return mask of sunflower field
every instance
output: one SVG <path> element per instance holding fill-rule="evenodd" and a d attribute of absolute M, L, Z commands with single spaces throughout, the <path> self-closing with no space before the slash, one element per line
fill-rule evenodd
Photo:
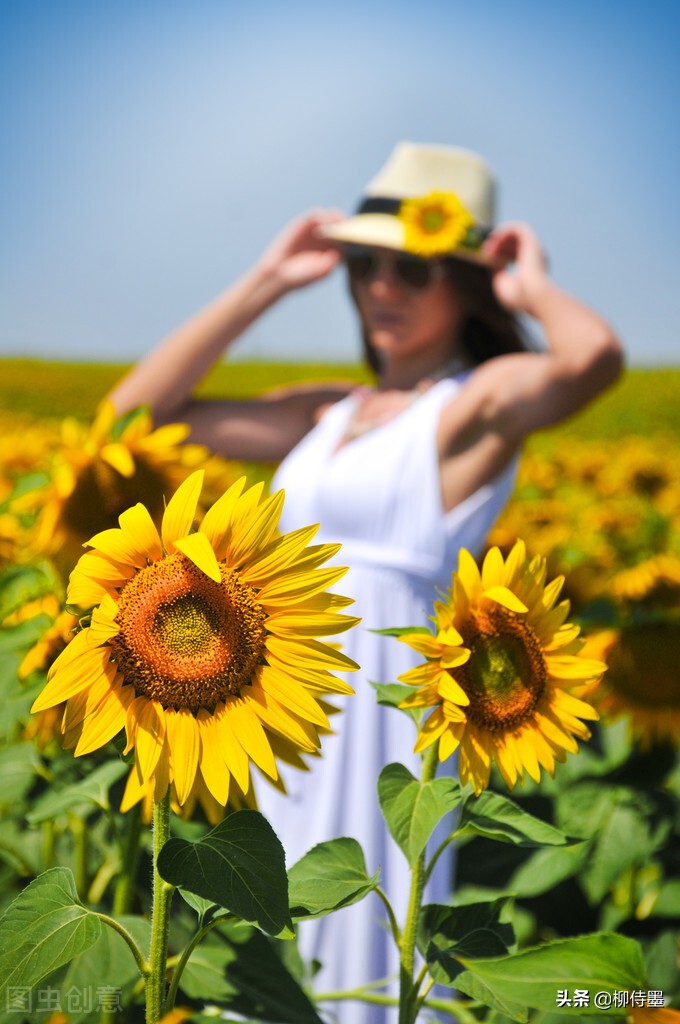
<path fill-rule="evenodd" d="M 358 667 L 342 653 L 342 633 L 357 626 L 332 557 L 338 546 L 314 544 L 315 526 L 280 535 L 281 495 L 267 493 L 271 467 L 235 465 L 193 444 L 183 423 L 156 427 L 144 408 L 117 420 L 103 397 L 123 369 L 6 360 L 0 381 L 0 971 L 0 1024 L 249 1021 L 320 1024 L 333 1017 L 315 1001 L 313 976 L 292 942 L 298 922 L 338 911 L 379 888 L 379 876 L 348 839 L 330 840 L 287 868 L 281 844 L 257 806 L 254 786 L 277 781 L 277 762 L 306 768 L 329 730 L 343 729 L 332 698 L 352 691 L 342 676 Z M 390 833 L 409 863 L 412 881 L 407 919 L 390 922 L 401 965 L 397 992 L 371 978 L 354 998 L 395 1009 L 400 1024 L 437 1020 L 558 1024 L 571 1018 L 678 1024 L 680 1000 L 680 371 L 639 370 L 574 420 L 533 437 L 523 453 L 513 498 L 494 528 L 480 566 L 463 550 L 448 594 L 432 594 L 433 618 L 386 631 L 388 643 L 408 643 L 424 660 L 398 680 L 379 680 L 376 699 L 415 720 L 414 743 L 423 756 L 420 780 L 395 763 L 370 782 Z M 238 397 L 301 377 L 364 378 L 359 369 L 235 365 L 227 387 Z M 456 842 L 456 881 L 451 905 L 422 905 L 423 884 L 445 845 Z M 443 815 L 456 810 L 456 828 L 433 855 L 426 843 Z M 459 780 L 435 777 L 439 762 L 459 756 Z M 222 367 L 201 388 L 214 396 L 228 393 Z"/>

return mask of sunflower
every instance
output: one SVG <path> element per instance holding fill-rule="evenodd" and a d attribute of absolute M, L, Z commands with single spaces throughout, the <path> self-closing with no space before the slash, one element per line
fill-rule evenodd
<path fill-rule="evenodd" d="M 476 249 L 481 243 L 481 235 L 477 238 L 475 232 L 475 220 L 456 195 L 451 193 L 433 191 L 426 196 L 402 200 L 398 215 L 404 226 L 404 242 L 406 250 L 425 258 L 447 254 L 461 248 Z"/>
<path fill-rule="evenodd" d="M 108 529 L 92 537 L 71 576 L 67 599 L 70 606 L 92 610 L 89 625 L 76 635 L 52 666 L 46 687 L 33 705 L 33 712 L 67 701 L 62 726 L 66 747 L 75 747 L 76 756 L 100 748 L 125 728 L 128 752 L 134 748 L 139 787 L 153 782 L 155 802 L 161 801 L 172 783 L 180 807 L 189 800 L 199 775 L 218 804 L 226 805 L 233 779 L 243 795 L 249 791 L 251 762 L 273 780 L 279 779 L 275 755 L 282 745 L 302 753 L 315 753 L 328 722 L 322 699 L 326 693 L 352 693 L 351 687 L 332 673 L 357 669 L 356 663 L 315 637 L 341 633 L 359 620 L 340 613 L 352 600 L 324 592 L 345 574 L 345 568 L 319 567 L 340 548 L 336 545 L 307 546 L 318 527 L 303 528 L 282 536 L 276 533 L 284 492 L 262 500 L 262 483 L 244 491 L 244 478 L 236 483 L 208 510 L 198 531 L 191 532 L 203 480 L 203 471 L 190 475 L 167 504 L 160 536 L 147 509 L 140 503 L 119 515 L 120 529 Z"/>
<path fill-rule="evenodd" d="M 488 786 L 492 760 L 496 763 L 509 788 L 522 781 L 525 773 L 538 782 L 542 768 L 553 775 L 556 761 L 564 761 L 567 751 L 577 752 L 577 739 L 587 740 L 591 734 L 581 719 L 598 719 L 596 710 L 568 690 L 599 677 L 607 668 L 601 661 L 580 657 L 579 627 L 565 624 L 570 602 L 557 602 L 563 580 L 559 577 L 546 586 L 546 562 L 541 556 L 528 560 L 524 543 L 518 540 L 505 562 L 498 548 L 489 549 L 480 572 L 470 553 L 462 549 L 448 600 L 435 602 L 435 636 L 429 631 L 403 634 L 399 639 L 427 658 L 426 662 L 399 677 L 401 681 L 418 689 L 400 706 L 434 708 L 421 726 L 415 749 L 417 753 L 439 740 L 439 760 L 447 759 L 460 745 L 460 774 L 462 783 L 472 782 L 476 795 Z"/>
<path fill-rule="evenodd" d="M 204 464 L 209 456 L 204 446 L 183 444 L 190 432 L 189 426 L 181 423 L 167 424 L 155 430 L 149 410 L 142 408 L 118 422 L 112 402 L 104 401 L 99 406 L 93 423 L 88 427 L 71 418 L 63 420 L 60 441 L 49 467 L 50 481 L 44 487 L 23 496 L 14 506 L 15 511 L 37 511 L 37 517 L 31 540 L 34 551 L 51 555 L 62 565 L 72 566 L 82 552 L 82 545 L 93 533 L 115 526 L 118 515 L 140 498 L 146 505 L 154 521 L 159 522 L 163 509 L 163 495 L 178 486 L 199 463 Z M 223 460 L 218 460 L 222 469 L 222 491 L 236 476 Z"/>

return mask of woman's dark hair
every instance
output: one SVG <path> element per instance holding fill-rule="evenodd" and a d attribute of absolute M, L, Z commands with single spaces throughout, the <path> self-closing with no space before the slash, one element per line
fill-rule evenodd
<path fill-rule="evenodd" d="M 447 277 L 465 298 L 471 311 L 461 329 L 460 338 L 465 351 L 474 366 L 500 355 L 516 352 L 528 351 L 531 346 L 517 318 L 500 304 L 493 291 L 491 270 L 484 265 L 461 259 L 451 258 L 444 261 L 447 271 Z M 374 373 L 379 373 L 381 368 L 379 357 L 364 330 L 362 338 L 365 359 Z"/>

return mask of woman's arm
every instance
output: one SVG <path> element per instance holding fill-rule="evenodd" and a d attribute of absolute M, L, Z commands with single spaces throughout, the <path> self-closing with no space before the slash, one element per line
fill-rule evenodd
<path fill-rule="evenodd" d="M 339 261 L 338 250 L 316 236 L 317 227 L 337 220 L 341 215 L 336 211 L 312 211 L 288 225 L 269 247 L 257 264 L 230 288 L 165 339 L 116 386 L 110 396 L 118 413 L 123 413 L 142 404 L 150 406 L 157 422 L 179 419 L 192 425 L 192 441 L 202 442 L 234 458 L 278 460 L 310 429 L 316 408 L 323 403 L 337 399 L 343 390 L 306 388 L 281 390 L 273 398 L 247 402 L 196 402 L 190 396 L 194 388 L 232 342 L 267 309 L 287 293 L 325 277 Z"/>
<path fill-rule="evenodd" d="M 498 298 L 511 311 L 530 314 L 543 326 L 547 344 L 546 352 L 510 354 L 490 360 L 477 370 L 457 402 L 452 404 L 443 427 L 448 436 L 448 449 L 456 448 L 460 451 L 489 433 L 494 434 L 502 448 L 516 447 L 523 437 L 535 430 L 558 421 L 577 411 L 617 379 L 623 365 L 622 348 L 612 328 L 600 315 L 555 285 L 547 274 L 544 254 L 535 233 L 525 224 L 509 224 L 498 228 L 486 243 L 490 255 L 514 262 L 514 268 L 498 270 L 494 276 L 494 288 Z"/>

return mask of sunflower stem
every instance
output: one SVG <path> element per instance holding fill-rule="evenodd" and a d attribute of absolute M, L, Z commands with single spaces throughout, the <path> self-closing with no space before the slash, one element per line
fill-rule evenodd
<path fill-rule="evenodd" d="M 113 905 L 113 916 L 122 916 L 130 911 L 134 889 L 134 882 L 139 854 L 141 833 L 141 805 L 139 804 L 131 808 L 127 816 L 128 829 L 122 847 L 122 868 L 116 884 Z"/>
<path fill-rule="evenodd" d="M 425 881 L 425 860 L 426 852 L 424 849 L 413 866 L 411 873 L 411 887 L 407 915 L 402 934 L 400 958 L 399 1024 L 414 1024 L 417 1008 L 418 985 L 414 984 L 415 951 L 417 926 Z M 423 757 L 421 781 L 424 785 L 435 777 L 438 760 L 438 743 L 434 743 Z"/>
<path fill-rule="evenodd" d="M 230 915 L 226 917 L 221 917 L 210 921 L 205 925 L 194 935 L 181 955 L 178 959 L 174 969 L 166 1003 L 166 1012 L 173 1010 L 181 976 L 194 950 L 206 935 L 215 927 L 232 919 Z"/>
<path fill-rule="evenodd" d="M 167 961 L 170 917 L 170 907 L 175 887 L 163 880 L 158 871 L 158 858 L 163 847 L 169 838 L 170 796 L 169 790 L 161 802 L 154 804 L 153 839 L 153 891 L 151 945 L 149 965 L 150 970 L 146 986 L 146 1024 L 157 1024 L 165 1012 Z"/>
<path fill-rule="evenodd" d="M 125 927 L 119 922 L 105 914 L 97 913 L 96 915 L 102 923 L 113 929 L 124 939 L 131 951 L 134 957 L 141 975 L 144 978 L 149 975 L 149 966 L 144 957 L 135 940 Z"/>

